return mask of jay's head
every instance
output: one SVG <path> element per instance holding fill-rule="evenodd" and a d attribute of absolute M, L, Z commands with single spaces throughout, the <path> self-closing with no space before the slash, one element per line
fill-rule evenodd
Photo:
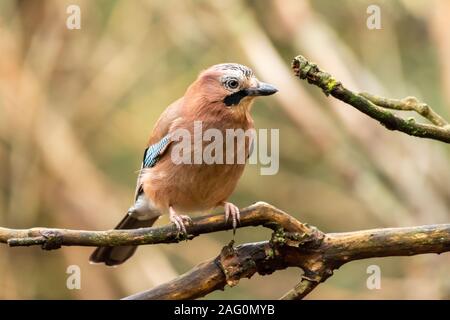
<path fill-rule="evenodd" d="M 260 81 L 256 78 L 251 69 L 243 65 L 232 63 L 225 63 L 213 66 L 201 72 L 197 79 L 188 90 L 187 94 L 192 94 L 206 102 L 212 103 L 221 102 L 224 108 L 228 108 L 231 111 L 249 109 L 255 97 L 272 95 L 278 91 L 274 86 Z"/>

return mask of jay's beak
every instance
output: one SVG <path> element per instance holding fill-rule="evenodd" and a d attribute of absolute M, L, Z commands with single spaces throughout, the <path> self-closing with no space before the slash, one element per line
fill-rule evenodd
<path fill-rule="evenodd" d="M 273 86 L 267 83 L 262 82 L 258 82 L 258 84 L 256 87 L 252 87 L 245 90 L 248 96 L 266 96 L 274 94 L 279 90 Z"/>

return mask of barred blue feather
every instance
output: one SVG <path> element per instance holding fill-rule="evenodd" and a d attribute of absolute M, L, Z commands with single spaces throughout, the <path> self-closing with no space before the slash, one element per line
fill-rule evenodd
<path fill-rule="evenodd" d="M 169 143 L 170 141 L 169 135 L 167 135 L 164 137 L 158 142 L 150 146 L 145 150 L 144 155 L 143 164 L 143 168 L 150 168 L 154 166 L 157 162 L 161 153 L 162 149 L 163 151 Z"/>

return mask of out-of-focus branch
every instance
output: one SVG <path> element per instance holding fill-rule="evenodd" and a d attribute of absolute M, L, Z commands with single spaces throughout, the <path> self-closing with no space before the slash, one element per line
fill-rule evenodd
<path fill-rule="evenodd" d="M 450 143 L 450 125 L 428 105 L 420 102 L 414 97 L 410 97 L 400 100 L 385 98 L 366 93 L 356 93 L 346 88 L 343 84 L 326 72 L 321 70 L 317 65 L 309 61 L 304 57 L 300 55 L 293 59 L 292 67 L 296 75 L 301 79 L 305 79 L 310 83 L 320 87 L 326 95 L 330 95 L 352 106 L 374 119 L 377 120 L 387 128 L 391 130 L 397 130 L 413 136 L 432 139 Z M 404 119 L 387 109 L 415 111 L 429 120 L 432 124 L 417 123 L 414 118 Z"/>
<path fill-rule="evenodd" d="M 274 230 L 270 241 L 245 244 L 235 247 L 233 241 L 222 249 L 221 253 L 214 259 L 204 262 L 180 277 L 147 291 L 130 296 L 124 299 L 192 299 L 204 296 L 213 291 L 223 289 L 226 285 L 235 286 L 241 278 L 249 278 L 256 273 L 264 275 L 290 267 L 297 267 L 303 270 L 302 281 L 281 298 L 286 299 L 301 299 L 333 274 L 333 270 L 350 261 L 375 257 L 396 256 L 404 256 L 427 253 L 439 253 L 450 251 L 450 224 L 400 228 L 379 229 L 342 233 L 333 233 L 325 234 L 316 228 L 300 222 L 288 214 L 266 203 L 260 202 L 242 210 L 240 227 L 263 226 Z M 93 246 L 112 246 L 137 245 L 178 242 L 182 240 L 173 225 L 156 228 L 145 228 L 130 230 L 88 231 L 61 229 L 39 228 L 20 230 L 0 228 L 0 241 L 11 246 L 24 246 L 41 245 L 44 250 L 56 249 L 64 245 Z M 191 239 L 201 234 L 232 229 L 231 225 L 225 222 L 223 213 L 193 219 L 193 223 L 187 227 L 187 239 Z"/>

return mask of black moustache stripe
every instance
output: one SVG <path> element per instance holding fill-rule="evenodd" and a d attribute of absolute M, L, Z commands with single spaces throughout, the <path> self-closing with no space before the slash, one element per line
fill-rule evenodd
<path fill-rule="evenodd" d="M 224 102 L 226 106 L 230 106 L 239 104 L 239 103 L 242 99 L 248 95 L 247 91 L 244 89 L 243 89 L 227 96 L 223 101 Z"/>

